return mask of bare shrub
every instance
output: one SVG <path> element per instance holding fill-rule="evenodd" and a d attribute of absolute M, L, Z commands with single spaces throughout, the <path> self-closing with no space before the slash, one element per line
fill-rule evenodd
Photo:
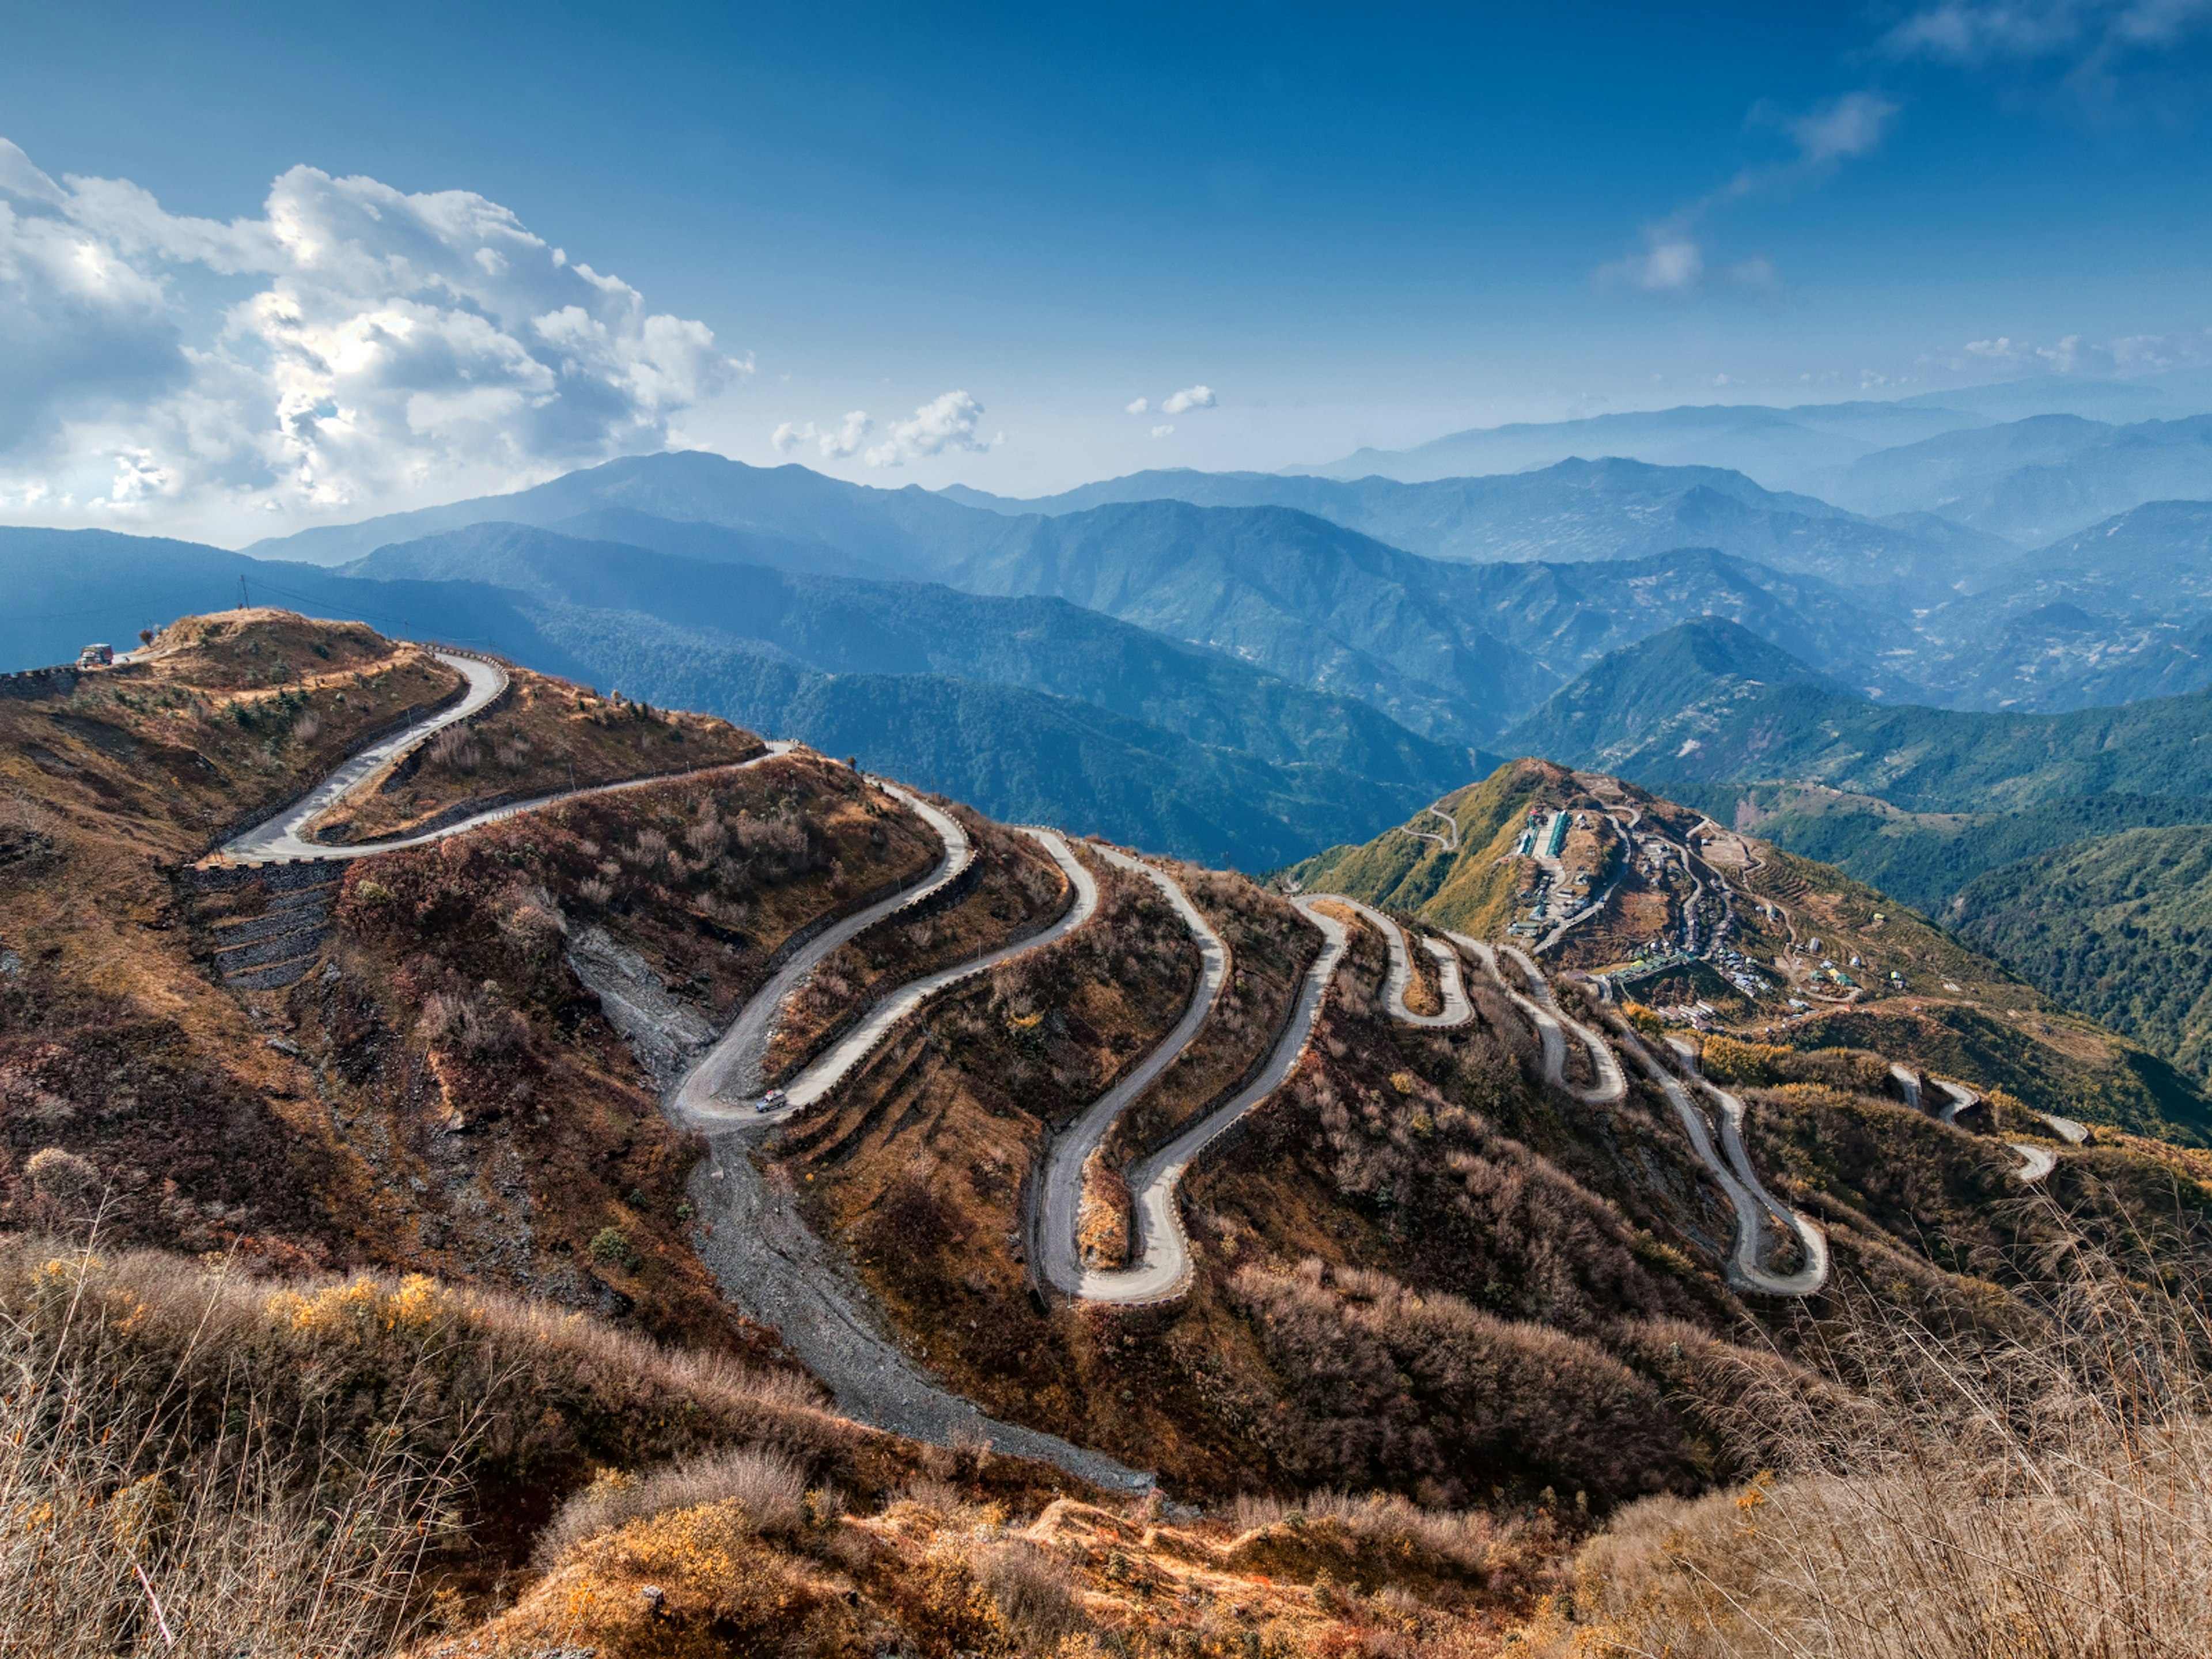
<path fill-rule="evenodd" d="M 701 865 L 711 865 L 727 850 L 730 838 L 712 800 L 700 802 L 696 822 L 685 832 L 684 842 Z"/>
<path fill-rule="evenodd" d="M 611 884 L 605 879 L 596 876 L 586 878 L 578 884 L 578 896 L 585 902 L 597 908 L 605 908 L 611 901 L 615 893 Z"/>
<path fill-rule="evenodd" d="M 426 750 L 426 759 L 441 769 L 472 775 L 482 764 L 483 752 L 472 732 L 459 725 L 443 728 L 432 740 Z"/>
<path fill-rule="evenodd" d="M 514 886 L 501 896 L 497 921 L 502 937 L 511 947 L 526 957 L 538 956 L 550 950 L 566 933 L 566 924 L 556 900 L 539 884 Z"/>
<path fill-rule="evenodd" d="M 86 1158 L 59 1147 L 47 1147 L 33 1153 L 24 1164 L 24 1174 L 39 1194 L 64 1203 L 81 1203 L 91 1195 L 101 1184 L 98 1169 Z"/>
<path fill-rule="evenodd" d="M 295 742 L 310 744 L 320 736 L 323 729 L 319 718 L 312 709 L 303 713 L 295 719 L 291 728 L 291 736 Z"/>
<path fill-rule="evenodd" d="M 517 1012 L 504 1006 L 496 986 L 489 982 L 465 994 L 434 992 L 426 998 L 416 1030 L 426 1040 L 434 1043 L 444 1042 L 463 1055 L 472 1058 L 491 1058 L 508 1053 L 522 1044 L 527 1037 L 527 1024 Z"/>
<path fill-rule="evenodd" d="M 594 1534 L 667 1510 L 735 1502 L 754 1531 L 765 1534 L 795 1532 L 806 1519 L 806 1484 L 803 1470 L 789 1458 L 762 1448 L 748 1447 L 712 1456 L 684 1461 L 636 1477 L 609 1471 L 568 1500 L 538 1538 L 535 1557 L 541 1566 L 550 1567 L 562 1553 Z"/>
<path fill-rule="evenodd" d="M 638 831 L 631 845 L 623 852 L 623 859 L 647 874 L 665 867 L 669 861 L 672 846 L 666 836 L 658 830 L 647 828 Z"/>
<path fill-rule="evenodd" d="M 992 1598 L 1009 1633 L 1024 1654 L 1049 1654 L 1066 1638 L 1085 1627 L 1086 1621 L 1074 1592 L 1074 1577 L 1060 1559 L 1036 1544 L 1024 1540 L 1007 1540 L 978 1547 L 971 1556 L 974 1573 Z"/>

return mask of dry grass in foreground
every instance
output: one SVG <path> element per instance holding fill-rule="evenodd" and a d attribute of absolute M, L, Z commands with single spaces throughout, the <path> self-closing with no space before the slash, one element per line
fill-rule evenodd
<path fill-rule="evenodd" d="M 2077 1244 L 2072 1273 L 2039 1337 L 2005 1344 L 1952 1335 L 1895 1315 L 1873 1291 L 1854 1292 L 1848 1346 L 1863 1374 L 1862 1410 L 1816 1415 L 1782 1396 L 1745 1402 L 1765 1442 L 1796 1447 L 1789 1463 L 1740 1490 L 1697 1499 L 1656 1498 L 1628 1509 L 1580 1554 L 1574 1621 L 1530 1632 L 1532 1652 L 1670 1656 L 1671 1659 L 1852 1656 L 1854 1659 L 2183 1659 L 2212 1652 L 2212 1577 L 2203 1566 L 2212 1534 L 2212 1341 L 2200 1282 L 2148 1284 Z"/>

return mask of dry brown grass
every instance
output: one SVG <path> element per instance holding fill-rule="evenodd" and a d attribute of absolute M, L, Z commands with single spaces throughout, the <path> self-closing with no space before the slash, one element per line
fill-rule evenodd
<path fill-rule="evenodd" d="M 668 1465 L 641 1476 L 609 1469 L 568 1500 L 538 1538 L 534 1553 L 541 1564 L 550 1565 L 575 1546 L 600 1533 L 673 1510 L 727 1503 L 737 1504 L 756 1532 L 775 1534 L 794 1530 L 806 1516 L 805 1469 L 787 1456 L 757 1447 L 744 1448 Z"/>
<path fill-rule="evenodd" d="M 2212 1651 L 2212 1577 L 2203 1566 L 2212 1533 L 2212 1344 L 2199 1281 L 2149 1282 L 2079 1242 L 2042 1332 L 2016 1342 L 1952 1334 L 1897 1312 L 1876 1292 L 1848 1288 L 1848 1341 L 1870 1411 L 1827 1413 L 1783 1392 L 1742 1402 L 1768 1447 L 1788 1446 L 1790 1457 L 1744 1487 L 1695 1500 L 1659 1499 L 1631 1508 L 1581 1556 L 1579 1651 L 1673 1655 L 1680 1659 L 1849 1655 L 1876 1659 L 2028 1655 L 2050 1659 L 2171 1659 Z"/>
<path fill-rule="evenodd" d="M 483 1421 L 465 1407 L 444 1424 L 434 1450 L 376 1420 L 346 1439 L 311 1434 L 264 1390 L 251 1366 L 222 1366 L 218 1392 L 204 1393 L 205 1353 L 118 1355 L 103 1328 L 145 1317 L 143 1302 L 117 1299 L 111 1270 L 91 1256 L 21 1262 L 0 1313 L 0 1357 L 11 1384 L 0 1399 L 0 1651 L 62 1658 L 155 1651 L 200 1659 L 277 1659 L 307 1653 L 342 1659 L 384 1652 L 422 1613 L 414 1587 L 424 1560 L 453 1540 L 466 1465 Z M 192 1341 L 204 1349 L 218 1320 L 223 1289 L 209 1280 L 198 1302 L 168 1311 L 200 1317 Z M 433 1394 L 423 1355 L 389 1381 L 399 1401 Z"/>

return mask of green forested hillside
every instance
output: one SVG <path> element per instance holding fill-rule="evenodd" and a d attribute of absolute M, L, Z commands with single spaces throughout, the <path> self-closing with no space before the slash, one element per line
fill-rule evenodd
<path fill-rule="evenodd" d="M 1838 866 L 1931 915 L 1942 915 L 1969 882 L 2016 861 L 2094 837 L 2142 827 L 2212 823 L 2212 797 L 2108 794 L 2051 799 L 2008 813 L 1909 813 L 1875 797 L 1841 793 L 1821 786 L 1784 782 L 1678 787 L 1676 795 L 1799 855 Z"/>
<path fill-rule="evenodd" d="M 1961 935 L 1996 956 L 2054 996 L 2168 1056 L 2200 1080 L 2212 1078 L 2212 824 L 2127 830 L 2029 858 L 1984 875 L 1964 889 L 1954 922 Z"/>
<path fill-rule="evenodd" d="M 2058 714 L 1967 713 L 1920 706 L 1888 707 L 1844 691 L 1732 623 L 1710 618 L 1665 632 L 1609 657 L 1505 736 L 1506 746 L 1618 774 L 1655 788 L 1789 779 L 1875 797 L 1914 812 L 1974 812 L 2014 810 L 2064 798 L 2117 794 L 2212 795 L 2212 690 Z"/>

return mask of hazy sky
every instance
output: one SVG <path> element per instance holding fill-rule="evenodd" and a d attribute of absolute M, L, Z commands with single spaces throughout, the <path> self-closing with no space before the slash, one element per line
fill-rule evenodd
<path fill-rule="evenodd" d="M 2210 361 L 2212 0 L 1972 0 L 1934 6 L 1261 7 L 592 6 L 9 5 L 1 71 L 0 518 L 164 531 L 231 541 L 528 481 L 608 455 L 674 442 L 866 479 L 1032 492 L 1150 465 L 1281 466 L 1485 423 L 1666 404 L 1897 395 L 2053 367 L 2096 374 Z"/>

